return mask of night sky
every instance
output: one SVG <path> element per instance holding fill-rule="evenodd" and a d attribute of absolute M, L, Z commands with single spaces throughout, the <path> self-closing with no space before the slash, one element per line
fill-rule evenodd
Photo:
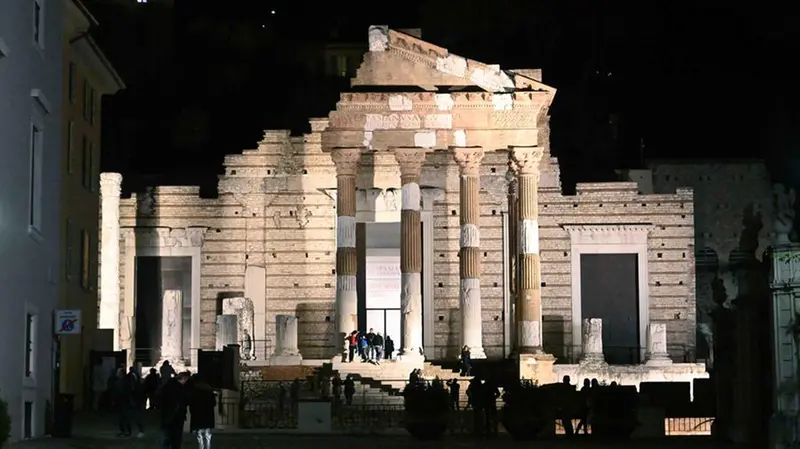
<path fill-rule="evenodd" d="M 551 111 L 552 152 L 559 157 L 567 184 L 576 180 L 611 180 L 615 168 L 640 166 L 643 158 L 766 158 L 775 180 L 796 184 L 800 173 L 800 136 L 796 104 L 800 96 L 794 68 L 800 52 L 800 17 L 777 10 L 758 9 L 745 2 L 634 2 L 535 0 L 382 2 L 353 1 L 320 3 L 255 0 L 176 0 L 174 8 L 161 6 L 154 0 L 145 5 L 118 0 L 83 0 L 101 24 L 93 33 L 129 88 L 104 102 L 103 170 L 123 172 L 128 190 L 141 183 L 214 185 L 224 155 L 255 147 L 263 129 L 290 128 L 297 133 L 307 131 L 307 117 L 328 115 L 346 82 L 324 78 L 308 70 L 303 58 L 322 58 L 313 51 L 332 41 L 365 43 L 369 24 L 387 24 L 393 28 L 423 28 L 423 38 L 463 56 L 507 68 L 543 68 L 544 82 L 559 89 Z"/>

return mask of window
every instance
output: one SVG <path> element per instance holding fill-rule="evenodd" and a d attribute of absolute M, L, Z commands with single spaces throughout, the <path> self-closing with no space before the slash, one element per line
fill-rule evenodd
<path fill-rule="evenodd" d="M 65 265 L 65 269 L 66 281 L 69 282 L 72 280 L 73 268 L 72 264 L 74 255 L 74 249 L 72 236 L 73 234 L 73 225 L 72 220 L 68 218 L 65 225 L 65 233 L 64 237 L 65 239 L 65 259 L 64 263 Z"/>
<path fill-rule="evenodd" d="M 43 136 L 42 129 L 36 124 L 31 124 L 30 151 L 29 184 L 29 230 L 41 233 L 42 193 L 42 140 Z"/>
<path fill-rule="evenodd" d="M 33 37 L 34 43 L 38 45 L 41 48 L 43 48 L 44 39 L 43 24 L 44 26 L 43 0 L 33 0 L 33 21 L 32 25 L 33 29 Z"/>
<path fill-rule="evenodd" d="M 95 114 L 96 92 L 86 79 L 84 81 L 83 115 L 84 119 L 91 124 L 95 124 Z"/>
<path fill-rule="evenodd" d="M 95 148 L 93 142 L 89 141 L 89 153 L 90 157 L 89 172 L 89 187 L 92 192 L 96 192 L 98 187 L 99 180 L 99 176 L 95 176 L 95 157 L 94 159 L 95 152 Z"/>
<path fill-rule="evenodd" d="M 346 55 L 340 55 L 336 57 L 336 65 L 337 75 L 341 77 L 347 77 L 348 73 L 348 59 Z"/>
<path fill-rule="evenodd" d="M 35 371 L 35 351 L 36 337 L 35 339 L 36 331 L 36 316 L 31 313 L 26 313 L 26 323 L 25 334 L 26 338 L 25 359 L 25 377 L 32 378 Z"/>
<path fill-rule="evenodd" d="M 90 189 L 92 188 L 92 174 L 93 160 L 92 150 L 93 148 L 90 144 L 88 138 L 84 135 L 82 139 L 82 183 L 85 188 Z"/>
<path fill-rule="evenodd" d="M 81 287 L 87 290 L 90 288 L 90 266 L 91 268 L 90 259 L 90 236 L 89 231 L 83 230 L 81 236 Z"/>
<path fill-rule="evenodd" d="M 33 428 L 34 406 L 33 402 L 29 401 L 24 401 L 23 432 L 23 439 L 31 439 L 33 436 Z"/>
<path fill-rule="evenodd" d="M 74 171 L 74 166 L 73 162 L 74 154 L 74 122 L 70 121 L 68 124 L 67 137 L 67 172 L 71 175 Z"/>
<path fill-rule="evenodd" d="M 74 104 L 76 99 L 77 81 L 77 74 L 76 65 L 70 61 L 68 71 L 68 96 L 70 103 Z"/>

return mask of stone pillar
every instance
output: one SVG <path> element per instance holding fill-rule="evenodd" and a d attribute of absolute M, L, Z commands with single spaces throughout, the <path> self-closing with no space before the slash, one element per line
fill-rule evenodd
<path fill-rule="evenodd" d="M 298 348 L 298 317 L 291 315 L 276 315 L 276 338 L 275 351 L 272 358 L 272 365 L 300 365 L 302 362 L 302 357 Z"/>
<path fill-rule="evenodd" d="M 507 199 L 508 215 L 508 255 L 507 255 L 509 271 L 509 283 L 510 303 L 513 308 L 513 322 L 511 327 L 512 349 L 512 353 L 518 353 L 519 340 L 517 324 L 521 322 L 520 313 L 521 308 L 518 302 L 519 272 L 519 266 L 518 262 L 519 252 L 518 238 L 517 236 L 519 228 L 518 223 L 518 189 L 517 168 L 509 152 L 508 170 L 506 174 L 506 179 L 508 183 Z"/>
<path fill-rule="evenodd" d="M 401 271 L 402 285 L 401 295 L 402 333 L 402 350 L 399 357 L 406 358 L 419 358 L 423 357 L 422 324 L 422 246 L 421 223 L 421 193 L 419 183 L 421 170 L 426 158 L 425 149 L 413 147 L 411 148 L 395 148 L 395 156 L 400 168 L 402 192 L 401 202 Z"/>
<path fill-rule="evenodd" d="M 100 301 L 98 325 L 98 329 L 113 329 L 114 350 L 120 350 L 119 324 L 120 320 L 120 248 L 119 244 L 120 228 L 120 197 L 122 177 L 119 173 L 100 173 L 101 202 L 101 225 L 100 270 Z"/>
<path fill-rule="evenodd" d="M 238 317 L 235 315 L 217 315 L 216 320 L 216 345 L 215 343 L 216 350 L 221 351 L 225 346 L 233 344 L 239 344 L 238 337 L 239 333 L 238 328 Z"/>
<path fill-rule="evenodd" d="M 582 350 L 581 363 L 605 363 L 603 350 L 602 331 L 602 320 L 598 318 L 585 318 L 582 324 Z"/>
<path fill-rule="evenodd" d="M 663 323 L 650 323 L 648 327 L 646 363 L 648 365 L 667 365 L 672 363 L 672 361 L 667 350 L 667 334 L 666 325 Z"/>
<path fill-rule="evenodd" d="M 541 292 L 541 266 L 539 249 L 538 201 L 539 162 L 543 156 L 544 148 L 534 147 L 513 147 L 510 152 L 518 174 L 518 218 L 519 223 L 517 237 L 519 241 L 519 256 L 517 303 L 519 309 L 517 330 L 520 353 L 531 354 L 542 353 L 542 315 Z"/>
<path fill-rule="evenodd" d="M 345 361 L 348 347 L 345 337 L 358 328 L 357 303 L 357 267 L 358 263 L 356 249 L 356 177 L 361 156 L 361 148 L 334 148 L 331 153 L 332 159 L 336 166 L 337 176 L 337 235 L 336 271 L 337 277 L 336 304 L 337 330 L 335 346 Z"/>
<path fill-rule="evenodd" d="M 183 318 L 182 314 L 183 310 L 182 292 L 179 290 L 166 290 L 163 295 L 162 312 L 162 331 L 161 354 L 161 360 L 168 360 L 173 364 L 178 365 L 183 363 Z"/>
<path fill-rule="evenodd" d="M 484 154 L 483 148 L 478 147 L 453 147 L 454 158 L 460 169 L 460 252 L 459 256 L 460 278 L 461 344 L 470 348 L 472 358 L 479 359 L 486 357 L 482 344 L 482 314 L 480 282 L 481 266 L 480 237 L 479 221 L 480 213 L 480 167 Z"/>

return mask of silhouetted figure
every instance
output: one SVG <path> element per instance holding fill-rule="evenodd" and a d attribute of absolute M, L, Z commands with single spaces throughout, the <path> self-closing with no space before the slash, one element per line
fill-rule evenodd
<path fill-rule="evenodd" d="M 451 403 L 451 407 L 453 410 L 460 411 L 460 385 L 457 379 L 451 379 L 448 383 L 449 390 Z"/>
<path fill-rule="evenodd" d="M 484 427 L 483 424 L 483 404 L 484 400 L 483 393 L 483 386 L 480 380 L 474 378 L 470 380 L 467 390 L 468 399 L 467 408 L 473 407 L 473 431 L 476 435 L 480 435 Z"/>
<path fill-rule="evenodd" d="M 195 434 L 198 445 L 198 449 L 211 449 L 211 441 L 213 429 L 215 428 L 215 418 L 216 396 L 212 389 L 202 378 L 195 375 L 193 381 L 189 396 L 188 404 L 190 412 L 190 430 Z"/>
<path fill-rule="evenodd" d="M 338 372 L 332 379 L 333 395 L 333 405 L 339 405 L 341 401 L 341 398 L 343 382 Z"/>
<path fill-rule="evenodd" d="M 465 345 L 462 349 L 460 354 L 461 368 L 461 376 L 471 376 L 471 355 L 470 348 Z"/>
<path fill-rule="evenodd" d="M 159 369 L 160 373 L 160 376 L 161 386 L 167 385 L 165 384 L 177 374 L 174 369 L 171 365 L 169 361 L 164 361 Z"/>
<path fill-rule="evenodd" d="M 353 397 L 355 393 L 355 384 L 353 379 L 351 375 L 347 375 L 344 381 L 344 393 L 347 406 L 352 405 Z"/>
<path fill-rule="evenodd" d="M 288 391 L 284 382 L 279 382 L 278 401 L 278 408 L 280 413 L 284 413 L 285 409 L 285 400 L 288 395 Z"/>
<path fill-rule="evenodd" d="M 151 368 L 148 375 L 144 378 L 144 388 L 148 403 L 148 410 L 155 410 L 155 396 L 160 384 L 160 376 L 155 368 Z"/>
<path fill-rule="evenodd" d="M 394 342 L 389 335 L 386 335 L 384 344 L 385 354 L 385 358 L 388 360 L 392 360 L 394 351 L 395 351 Z"/>
<path fill-rule="evenodd" d="M 161 413 L 161 427 L 163 434 L 163 449 L 180 449 L 182 444 L 183 436 L 183 427 L 186 419 L 187 411 L 187 396 L 184 387 L 190 377 L 185 373 L 180 373 L 176 377 L 168 379 L 166 383 L 160 388 L 157 394 L 157 404 Z"/>
<path fill-rule="evenodd" d="M 299 378 L 296 378 L 292 383 L 290 389 L 290 400 L 292 407 L 292 412 L 296 414 L 297 410 L 297 405 L 298 405 L 301 386 L 301 382 Z"/>
<path fill-rule="evenodd" d="M 485 427 L 485 434 L 491 436 L 497 435 L 499 422 L 498 417 L 497 400 L 500 395 L 499 390 L 494 381 L 491 379 L 482 384 L 480 391 L 482 398 L 482 408 L 484 413 Z"/>
<path fill-rule="evenodd" d="M 574 389 L 571 384 L 571 376 L 565 375 L 562 380 L 560 396 L 558 400 L 558 405 L 557 412 L 566 436 L 572 436 L 574 433 L 572 422 L 572 410 Z"/>
<path fill-rule="evenodd" d="M 584 434 L 588 434 L 588 425 L 589 407 L 591 388 L 590 380 L 587 377 L 583 382 L 583 386 L 579 393 L 579 422 L 576 428 L 576 434 L 580 433 L 581 429 L 583 429 Z"/>

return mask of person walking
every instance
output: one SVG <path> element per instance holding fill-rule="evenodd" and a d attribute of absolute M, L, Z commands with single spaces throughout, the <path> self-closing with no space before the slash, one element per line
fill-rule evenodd
<path fill-rule="evenodd" d="M 193 383 L 189 395 L 190 429 L 195 435 L 198 443 L 198 449 L 211 449 L 211 444 L 212 433 L 215 426 L 215 417 L 216 397 L 212 388 L 199 376 L 195 374 Z"/>
<path fill-rule="evenodd" d="M 189 377 L 187 373 L 180 373 L 175 377 L 168 379 L 158 392 L 156 404 L 161 413 L 161 428 L 163 436 L 162 445 L 162 449 L 180 449 L 182 444 L 183 436 L 183 427 L 186 419 L 187 409 L 187 396 L 184 387 Z"/>

